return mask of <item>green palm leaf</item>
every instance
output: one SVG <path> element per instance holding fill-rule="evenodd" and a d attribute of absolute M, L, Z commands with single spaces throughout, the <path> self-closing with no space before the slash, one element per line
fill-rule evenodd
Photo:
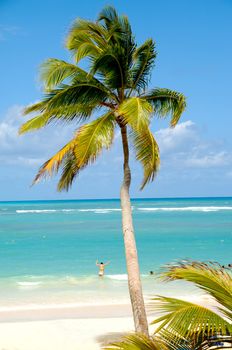
<path fill-rule="evenodd" d="M 138 91 L 146 89 L 150 76 L 151 69 L 153 68 L 155 57 L 156 59 L 155 45 L 153 41 L 154 40 L 148 39 L 150 40 L 145 41 L 142 45 L 135 50 L 133 54 L 133 59 L 134 63 L 131 69 L 132 81 L 132 87 L 131 92 L 134 89 L 138 90 Z"/>
<path fill-rule="evenodd" d="M 27 123 L 22 124 L 19 130 L 19 135 L 23 134 L 27 132 L 37 130 L 43 127 L 48 124 L 50 117 L 50 115 L 46 114 L 42 115 L 40 115 L 33 118 L 26 122 Z"/>
<path fill-rule="evenodd" d="M 54 58 L 50 58 L 41 65 L 40 78 L 43 83 L 46 90 L 50 90 L 55 88 L 62 82 L 67 78 L 71 79 L 75 77 L 82 81 L 87 79 L 88 73 L 86 72 L 82 69 L 75 65 L 62 60 L 59 60 Z"/>
<path fill-rule="evenodd" d="M 187 281 L 191 282 L 211 295 L 220 304 L 226 309 L 228 309 L 225 313 L 227 317 L 231 314 L 232 310 L 232 278 L 231 274 L 227 270 L 223 268 L 218 264 L 210 262 L 210 263 L 193 262 L 189 261 L 185 261 L 172 265 L 168 265 L 165 271 L 161 274 L 161 278 L 168 281 L 171 280 L 179 280 L 183 279 Z M 224 312 L 223 308 L 221 311 Z"/>
<path fill-rule="evenodd" d="M 91 104 L 85 105 L 79 104 L 74 105 L 57 108 L 52 109 L 48 112 L 44 111 L 44 106 L 41 110 L 42 114 L 35 117 L 29 120 L 22 125 L 19 130 L 19 134 L 22 134 L 28 132 L 37 130 L 43 127 L 52 122 L 58 121 L 65 122 L 74 120 L 77 122 L 81 122 L 87 119 L 92 115 L 93 111 L 97 108 L 96 105 L 91 106 Z M 35 108 L 38 109 L 37 105 Z"/>
<path fill-rule="evenodd" d="M 75 136 L 75 137 L 50 159 L 42 165 L 33 183 L 36 183 L 43 177 L 57 172 L 63 164 L 63 171 L 61 179 L 58 186 L 59 190 L 68 189 L 71 185 L 73 180 L 79 172 L 82 169 L 90 163 L 94 162 L 103 149 L 104 148 L 108 149 L 111 145 L 113 140 L 115 123 L 115 119 L 112 113 L 108 113 L 90 123 L 80 127 Z M 71 163 L 73 159 L 74 164 Z"/>
<path fill-rule="evenodd" d="M 86 57 L 93 59 L 97 57 L 100 52 L 106 47 L 107 43 L 107 39 L 108 33 L 100 24 L 93 22 L 81 19 L 77 19 L 74 23 L 71 29 L 67 38 L 66 44 L 67 48 L 73 51 L 75 58 L 77 63 L 82 59 Z"/>
<path fill-rule="evenodd" d="M 182 113 L 183 113 L 186 107 L 186 103 L 184 95 L 180 93 L 168 89 L 164 89 L 158 88 L 152 90 L 148 93 L 144 95 L 140 96 L 150 102 L 153 106 L 155 114 L 161 117 L 166 117 L 169 113 L 171 116 L 171 126 L 174 127 L 178 122 Z"/>
<path fill-rule="evenodd" d="M 137 132 L 136 130 L 132 130 L 131 134 L 132 138 L 133 145 L 136 152 L 136 159 L 142 164 L 144 172 L 144 176 L 141 188 L 142 190 L 149 181 L 153 181 L 156 174 L 159 168 L 160 161 L 159 152 L 159 148 L 157 143 L 155 139 L 148 126 L 145 125 L 143 129 L 141 129 Z"/>
<path fill-rule="evenodd" d="M 153 321 L 152 324 L 160 324 L 154 333 L 158 333 L 160 330 L 164 329 L 171 333 L 174 337 L 178 338 L 180 337 L 190 338 L 194 336 L 199 336 L 200 334 L 204 334 L 208 336 L 213 333 L 218 332 L 225 334 L 232 331 L 232 325 L 222 317 L 216 313 L 202 306 L 178 299 L 159 296 L 151 300 L 156 302 L 152 304 L 151 309 L 155 312 L 165 314 L 158 318 Z"/>
<path fill-rule="evenodd" d="M 159 339 L 149 338 L 143 335 L 139 334 L 134 334 L 123 337 L 122 341 L 118 342 L 115 342 L 103 348 L 105 350 L 168 350 L 169 348 L 166 344 Z"/>
<path fill-rule="evenodd" d="M 123 102 L 119 107 L 118 109 L 118 113 L 122 118 L 124 123 L 127 124 L 133 129 L 137 131 L 142 130 L 144 127 L 149 125 L 150 121 L 151 114 L 153 110 L 151 104 L 144 99 L 137 97 L 131 97 Z"/>
<path fill-rule="evenodd" d="M 47 111 L 51 111 L 58 108 L 63 107 L 72 106 L 76 104 L 80 104 L 81 105 L 85 104 L 89 105 L 89 104 L 97 106 L 102 104 L 101 103 L 107 100 L 109 96 L 108 91 L 101 86 L 97 84 L 85 82 L 83 83 L 77 83 L 70 86 L 68 85 L 62 85 L 62 88 L 60 89 L 53 90 L 48 93 L 46 97 L 47 103 Z"/>

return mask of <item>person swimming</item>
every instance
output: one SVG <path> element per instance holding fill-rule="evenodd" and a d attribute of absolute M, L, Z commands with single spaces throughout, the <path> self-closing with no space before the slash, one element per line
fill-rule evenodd
<path fill-rule="evenodd" d="M 104 276 L 105 266 L 109 265 L 110 261 L 106 262 L 105 264 L 102 262 L 99 263 L 97 259 L 96 263 L 96 267 L 97 266 L 99 267 L 99 271 L 98 273 L 99 277 L 103 277 Z"/>

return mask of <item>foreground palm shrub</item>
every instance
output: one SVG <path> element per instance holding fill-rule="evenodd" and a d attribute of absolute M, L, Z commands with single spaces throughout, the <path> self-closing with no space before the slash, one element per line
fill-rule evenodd
<path fill-rule="evenodd" d="M 171 344 L 177 346 L 186 340 L 190 343 L 192 348 L 203 341 L 213 336 L 219 336 L 232 335 L 232 276 L 230 271 L 221 267 L 219 264 L 211 262 L 208 263 L 184 261 L 174 265 L 169 265 L 161 275 L 162 280 L 166 281 L 183 280 L 190 282 L 201 289 L 208 294 L 212 301 L 212 307 L 209 308 L 179 299 L 160 296 L 153 298 L 152 310 L 162 315 L 151 323 L 158 326 L 154 334 L 159 334 L 162 338 Z"/>
<path fill-rule="evenodd" d="M 205 350 L 209 347 L 216 348 L 226 347 L 231 347 L 232 341 L 232 276 L 230 271 L 221 267 L 219 264 L 210 262 L 208 263 L 183 261 L 175 265 L 168 265 L 161 275 L 162 280 L 166 281 L 183 280 L 194 283 L 198 287 L 206 292 L 212 299 L 214 305 L 211 309 L 189 302 L 174 298 L 169 298 L 161 296 L 155 297 L 150 309 L 163 315 L 156 319 L 151 324 L 157 326 L 154 336 L 149 338 L 142 335 L 131 335 L 124 338 L 119 342 L 114 343 L 103 349 L 108 350 L 159 350 L 176 349 L 188 350 L 201 349 L 203 344 Z M 209 340 L 208 344 L 205 340 Z"/>
<path fill-rule="evenodd" d="M 113 343 L 103 348 L 105 350 L 168 350 L 169 346 L 164 342 L 160 339 L 156 339 L 151 337 L 150 338 L 145 336 L 141 334 L 134 334 L 123 337 L 121 341 Z"/>
<path fill-rule="evenodd" d="M 122 142 L 124 162 L 123 166 L 124 174 L 120 194 L 122 211 L 123 233 L 128 275 L 128 281 L 136 331 L 148 334 L 148 329 L 140 278 L 138 260 L 131 211 L 131 206 L 129 192 L 131 180 L 131 173 L 129 165 L 129 144 L 133 147 L 137 160 L 143 165 L 144 175 L 141 188 L 154 179 L 156 173 L 159 167 L 159 149 L 155 139 L 150 129 L 150 124 L 153 116 L 164 118 L 170 115 L 172 128 L 177 124 L 186 105 L 185 98 L 181 93 L 164 88 L 156 88 L 148 90 L 148 85 L 156 57 L 155 44 L 151 38 L 140 45 L 136 43 L 130 24 L 126 16 L 119 16 L 113 7 L 106 7 L 99 15 L 97 21 L 77 19 L 71 28 L 65 44 L 75 60 L 71 63 L 53 58 L 48 59 L 41 67 L 41 78 L 44 84 L 45 95 L 41 101 L 26 108 L 25 114 L 36 113 L 38 114 L 21 126 L 20 133 L 24 133 L 42 128 L 52 123 L 74 123 L 74 137 L 58 152 L 42 165 L 36 177 L 34 182 L 38 182 L 41 178 L 52 175 L 61 169 L 61 175 L 58 185 L 58 190 L 68 190 L 80 172 L 95 161 L 104 149 L 109 149 L 113 143 L 115 130 L 119 128 Z M 81 64 L 84 58 L 85 65 Z M 82 69 L 84 65 L 88 70 Z"/>

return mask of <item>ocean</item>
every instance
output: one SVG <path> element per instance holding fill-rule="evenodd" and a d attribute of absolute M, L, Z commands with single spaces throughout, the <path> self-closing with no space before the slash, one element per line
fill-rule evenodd
<path fill-rule="evenodd" d="M 64 201 L 38 201 L 0 202 L 0 310 L 71 305 L 122 303 L 128 303 L 127 279 L 121 223 L 120 200 L 66 200 Z M 232 198 L 191 198 L 187 199 L 132 199 L 134 224 L 144 292 L 147 299 L 155 294 L 178 295 L 182 296 L 196 293 L 195 288 L 179 283 L 175 283 L 168 286 L 156 279 L 162 265 L 181 259 L 195 259 L 203 261 L 211 260 L 224 264 L 232 263 Z M 104 262 L 109 261 L 104 278 L 99 278 L 97 274 L 96 259 Z M 154 271 L 154 275 L 149 275 L 149 271 Z"/>

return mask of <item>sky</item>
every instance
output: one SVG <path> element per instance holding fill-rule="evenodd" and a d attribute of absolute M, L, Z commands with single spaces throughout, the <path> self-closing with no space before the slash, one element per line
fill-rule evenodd
<path fill-rule="evenodd" d="M 132 180 L 131 197 L 189 197 L 232 196 L 232 119 L 231 115 L 232 47 L 231 43 L 232 31 L 231 21 L 232 15 L 232 0 L 142 0 L 112 1 L 94 0 L 83 1 L 73 0 L 0 0 L 0 69 L 1 73 L 0 96 L 0 200 L 114 198 L 118 198 L 122 174 L 122 152 L 119 135 L 117 133 L 112 151 L 104 152 L 94 165 L 82 172 L 68 193 L 57 193 L 56 186 L 58 177 L 31 187 L 31 183 L 40 165 L 49 158 L 71 138 L 76 127 L 75 125 L 50 126 L 38 132 L 18 137 L 18 126 L 27 119 L 21 113 L 25 106 L 39 100 L 42 96 L 41 85 L 38 78 L 39 66 L 46 59 L 52 57 L 67 60 L 72 59 L 64 46 L 65 38 L 72 23 L 77 16 L 94 20 L 105 5 L 114 5 L 118 12 L 128 16 L 139 45 L 148 38 L 155 39 L 158 55 L 150 83 L 150 87 L 163 87 L 173 89 L 184 93 L 187 99 L 187 108 L 175 129 L 170 129 L 167 120 L 153 120 L 152 129 L 160 146 L 161 160 L 161 168 L 154 182 L 148 185 L 143 191 L 138 190 L 142 179 L 142 169 L 132 156 L 131 160 Z"/>

